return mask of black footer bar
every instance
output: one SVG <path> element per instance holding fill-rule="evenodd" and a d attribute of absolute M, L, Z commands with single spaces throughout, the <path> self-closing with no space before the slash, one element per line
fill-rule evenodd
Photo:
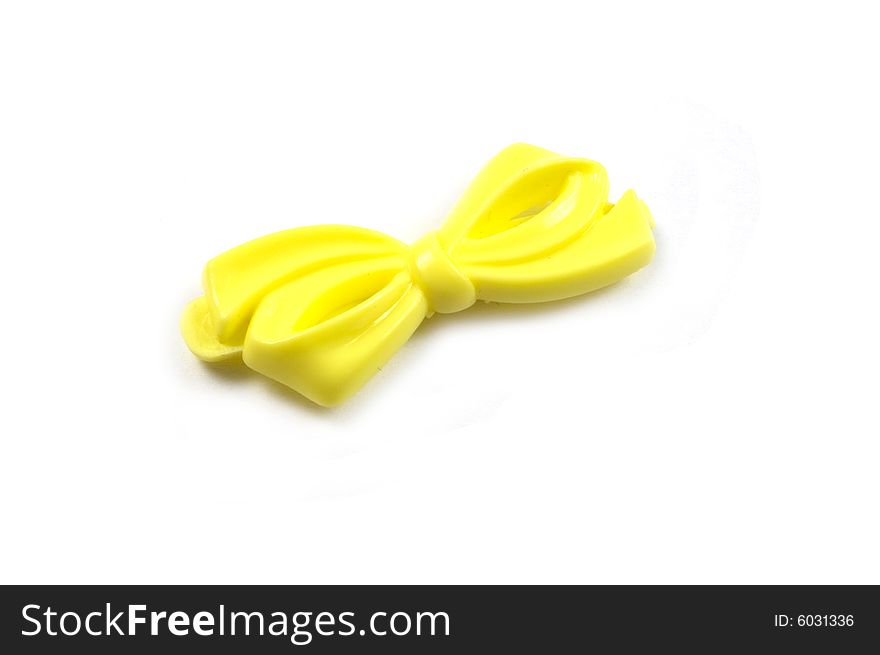
<path fill-rule="evenodd" d="M 1 653 L 224 653 L 291 653 L 590 652 L 714 652 L 740 648 L 741 652 L 880 652 L 880 595 L 876 586 L 649 586 L 548 587 L 540 586 L 15 586 L 2 588 Z"/>

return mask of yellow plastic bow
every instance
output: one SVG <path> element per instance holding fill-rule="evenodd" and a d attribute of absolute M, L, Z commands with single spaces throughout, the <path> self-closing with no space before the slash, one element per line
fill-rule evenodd
<path fill-rule="evenodd" d="M 479 173 L 443 226 L 410 246 L 381 233 L 356 227 L 329 225 L 291 229 L 260 238 L 221 254 L 206 265 L 203 280 L 205 295 L 188 304 L 181 321 L 184 338 L 194 354 L 207 362 L 241 356 L 249 367 L 288 386 L 317 403 L 326 406 L 338 405 L 359 389 L 404 344 L 427 316 L 464 310 L 478 299 L 491 302 L 524 303 L 551 301 L 585 293 L 613 283 L 646 265 L 654 254 L 653 219 L 644 203 L 628 190 L 616 205 L 608 204 L 608 182 L 605 168 L 593 161 L 565 157 L 531 145 L 515 144 L 502 151 Z"/>

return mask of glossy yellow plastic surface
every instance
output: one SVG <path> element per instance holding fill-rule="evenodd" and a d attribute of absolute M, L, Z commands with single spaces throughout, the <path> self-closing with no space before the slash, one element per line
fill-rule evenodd
<path fill-rule="evenodd" d="M 626 191 L 616 205 L 608 204 L 608 181 L 605 169 L 594 161 L 565 157 L 531 145 L 515 144 L 502 151 L 479 173 L 441 228 L 410 245 L 369 229 L 337 225 L 296 228 L 265 236 L 221 254 L 206 265 L 203 278 L 205 295 L 188 304 L 181 321 L 183 336 L 194 355 L 208 362 L 240 357 L 249 367 L 288 386 L 322 406 L 338 405 L 364 385 L 433 313 L 452 313 L 467 309 L 477 300 L 508 303 L 531 303 L 556 300 L 588 292 L 618 281 L 649 263 L 655 250 L 652 214 L 633 191 Z"/>

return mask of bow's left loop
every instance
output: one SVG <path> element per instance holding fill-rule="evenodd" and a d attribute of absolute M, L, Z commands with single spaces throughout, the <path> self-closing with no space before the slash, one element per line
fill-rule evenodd
<path fill-rule="evenodd" d="M 204 361 L 217 361 L 241 355 L 249 367 L 292 388 L 322 405 L 336 405 L 363 385 L 390 356 L 405 343 L 429 312 L 426 297 L 410 276 L 408 246 L 386 235 L 356 227 L 329 225 L 288 230 L 252 241 L 216 257 L 206 266 L 203 283 L 206 295 L 189 304 L 182 320 L 183 335 L 190 349 Z"/>

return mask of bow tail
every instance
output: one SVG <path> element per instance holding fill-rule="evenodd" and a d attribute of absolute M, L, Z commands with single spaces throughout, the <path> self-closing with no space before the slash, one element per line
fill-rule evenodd
<path fill-rule="evenodd" d="M 243 360 L 250 368 L 291 388 L 320 405 L 331 406 L 341 403 L 363 386 L 413 334 L 428 313 L 428 306 L 424 293 L 412 280 L 401 257 L 390 257 L 385 259 L 346 263 L 318 271 L 284 285 L 267 295 L 255 311 L 244 341 Z"/>

